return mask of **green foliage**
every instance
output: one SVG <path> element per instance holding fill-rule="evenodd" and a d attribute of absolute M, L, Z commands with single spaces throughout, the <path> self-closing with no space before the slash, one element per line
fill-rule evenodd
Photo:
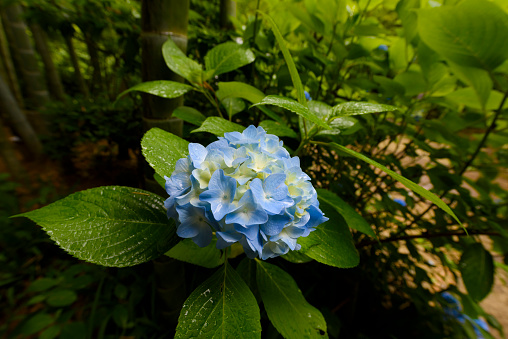
<path fill-rule="evenodd" d="M 348 204 L 337 195 L 327 190 L 322 189 L 318 189 L 317 192 L 320 200 L 324 202 L 334 208 L 344 219 L 347 225 L 351 228 L 369 235 L 374 237 L 375 235 L 372 229 L 365 219 L 359 214 Z"/>
<path fill-rule="evenodd" d="M 205 57 L 205 68 L 210 75 L 207 78 L 229 72 L 246 65 L 254 61 L 255 57 L 252 51 L 234 42 L 226 42 L 215 47 L 210 50 Z"/>
<path fill-rule="evenodd" d="M 300 245 L 302 246 L 301 251 L 307 256 L 321 263 L 340 268 L 350 268 L 358 265 L 360 258 L 352 240 L 351 234 L 345 221 L 337 211 L 327 204 L 322 204 L 320 207 L 330 220 L 318 226 L 315 231 L 308 236 L 299 240 Z"/>
<path fill-rule="evenodd" d="M 243 131 L 244 127 L 241 125 L 231 122 L 219 117 L 208 117 L 202 124 L 199 128 L 193 130 L 192 133 L 199 132 L 208 132 L 214 134 L 214 135 L 223 137 L 224 133 L 236 131 Z"/>
<path fill-rule="evenodd" d="M 429 200 L 434 203 L 443 210 L 454 218 L 458 223 L 462 225 L 460 221 L 450 208 L 446 203 L 444 203 L 441 199 L 425 189 L 402 176 L 396 173 L 384 166 L 378 163 L 373 160 L 366 157 L 361 154 L 351 150 L 341 145 L 334 143 L 330 143 L 330 147 L 332 147 L 366 162 L 380 169 L 385 172 L 396 180 L 400 182 L 405 186 Z"/>
<path fill-rule="evenodd" d="M 119 94 L 119 98 L 120 97 L 132 91 L 138 91 L 147 93 L 161 97 L 169 99 L 178 97 L 188 92 L 193 89 L 193 87 L 179 82 L 170 81 L 162 80 L 157 81 L 153 81 L 141 83 Z"/>
<path fill-rule="evenodd" d="M 177 160 L 188 155 L 188 142 L 170 133 L 164 131 L 160 129 L 154 128 L 147 132 L 141 141 L 141 145 L 144 157 L 150 165 L 161 177 L 170 176 L 174 169 Z"/>
<path fill-rule="evenodd" d="M 284 338 L 319 338 L 326 337 L 326 323 L 321 313 L 306 301 L 302 293 L 291 276 L 276 266 L 268 263 L 257 260 L 256 279 L 260 294 L 266 311 L 269 318 L 275 327 Z"/>
<path fill-rule="evenodd" d="M 507 120 L 507 7 L 500 1 L 435 1 L 430 3 L 410 0 L 342 1 L 324 0 L 253 2 L 239 0 L 234 30 L 224 31 L 217 28 L 218 6 L 209 2 L 193 1 L 190 16 L 188 55 L 184 54 L 171 39 L 164 45 L 163 55 L 169 68 L 189 81 L 190 85 L 155 86 L 143 84 L 132 87 L 167 98 L 186 93 L 186 106 L 175 109 L 174 116 L 186 121 L 184 139 L 154 128 L 142 138 L 142 153 L 155 170 L 158 181 L 164 186 L 164 176 L 170 176 L 178 159 L 187 155 L 188 140 L 205 143 L 226 132 L 240 131 L 251 123 L 281 137 L 292 156 L 297 156 L 317 189 L 321 208 L 330 220 L 299 242 L 303 249 L 267 262 L 245 260 L 236 265 L 239 251 L 219 251 L 213 245 L 202 249 L 185 239 L 165 253 L 170 257 L 192 264 L 185 278 L 190 294 L 180 315 L 177 337 L 205 335 L 223 337 L 238 334 L 243 322 L 251 335 L 259 338 L 262 324 L 265 337 L 290 337 L 321 336 L 357 338 L 376 337 L 476 337 L 473 325 L 443 316 L 445 304 L 439 294 L 444 289 L 459 295 L 466 314 L 473 319 L 481 317 L 502 334 L 498 322 L 477 303 L 490 293 L 494 279 L 494 266 L 506 270 L 505 264 L 493 261 L 490 251 L 506 259 L 507 191 L 494 180 L 506 168 Z M 135 138 L 135 116 L 116 112 L 97 97 L 93 110 L 88 100 L 72 100 L 67 117 L 54 109 L 63 147 L 69 140 L 107 138 L 119 143 L 122 137 Z M 121 37 L 100 43 L 101 53 L 122 66 L 115 69 L 108 60 L 106 73 L 119 82 L 107 91 L 112 99 L 128 85 L 139 83 L 137 74 L 114 76 L 139 65 L 134 53 L 127 53 L 127 42 L 135 40 L 137 26 L 128 20 L 112 20 L 98 25 L 96 36 Z M 35 280 L 27 290 L 33 304 L 43 303 L 51 309 L 68 309 L 80 302 L 81 294 L 54 277 Z M 114 326 L 132 334 L 140 324 L 135 317 L 148 320 L 125 303 L 125 288 L 117 288 L 114 300 L 101 296 L 111 304 L 94 317 L 104 330 Z M 45 309 L 30 317 L 29 332 L 48 336 L 83 331 L 83 319 L 67 324 L 54 313 Z M 64 9 L 86 34 L 94 12 L 88 11 L 94 5 Z M 138 103 L 124 99 L 116 104 L 139 113 Z M 461 274 L 468 294 L 458 294 L 455 283 Z M 492 249 L 470 239 L 475 236 L 493 243 Z M 448 286 L 434 284 L 445 270 Z M 7 274 L 2 281 L 8 286 L 19 277 Z M 160 198 L 157 198 L 159 219 L 165 219 Z M 124 18 L 126 11 L 121 5 L 111 5 L 121 9 L 117 18 Z M 213 275 L 197 266 L 219 269 Z M 102 331 L 92 322 L 89 333 Z M 105 17 L 112 18 L 115 11 L 105 10 Z M 161 254 L 158 250 L 143 261 Z M 304 98 L 306 90 L 313 100 Z"/>
<path fill-rule="evenodd" d="M 77 258 L 101 265 L 121 267 L 136 265 L 156 258 L 167 251 L 176 244 L 176 236 L 174 223 L 168 221 L 163 201 L 160 197 L 148 192 L 132 188 L 108 186 L 88 190 L 76 193 L 43 208 L 18 215 L 27 217 L 43 227 L 53 240 L 62 248 Z M 55 304 L 62 298 L 55 296 Z"/>
<path fill-rule="evenodd" d="M 181 311 L 175 338 L 203 337 L 212 338 L 226 338 L 232 336 L 246 338 L 261 338 L 260 315 L 256 300 L 246 284 L 230 265 L 226 263 L 207 280 L 192 292 L 184 304 Z"/>
<path fill-rule="evenodd" d="M 460 260 L 459 267 L 465 285 L 469 295 L 477 302 L 485 298 L 491 290 L 494 279 L 494 265 L 492 256 L 489 252 L 485 250 L 481 243 L 474 243 L 467 247 L 463 253 Z"/>
<path fill-rule="evenodd" d="M 252 106 L 263 105 L 274 105 L 291 111 L 314 123 L 325 130 L 331 128 L 324 122 L 313 112 L 303 105 L 298 102 L 291 99 L 285 98 L 280 96 L 270 95 L 271 96 L 266 96 L 263 100 Z"/>
<path fill-rule="evenodd" d="M 503 42 L 508 39 L 508 14 L 490 1 L 466 0 L 454 7 L 443 7 L 418 11 L 418 32 L 423 41 L 442 56 L 462 66 L 482 68 L 488 70 L 493 70 L 503 63 L 508 56 L 508 47 Z"/>

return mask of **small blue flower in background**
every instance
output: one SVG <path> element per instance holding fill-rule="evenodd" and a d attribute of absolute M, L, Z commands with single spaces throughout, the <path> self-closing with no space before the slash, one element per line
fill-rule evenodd
<path fill-rule="evenodd" d="M 304 91 L 305 97 L 308 101 L 312 101 L 312 97 L 310 95 L 307 91 Z"/>
<path fill-rule="evenodd" d="M 195 143 L 189 144 L 189 156 L 178 161 L 170 178 L 166 177 L 166 191 L 170 196 L 165 202 L 168 216 L 177 222 L 177 234 L 183 238 L 190 238 L 200 247 L 209 246 L 215 232 L 217 239 L 217 248 L 222 249 L 237 243 L 241 244 L 248 258 L 258 257 L 264 260 L 285 254 L 290 250 L 300 249 L 296 239 L 308 236 L 318 225 L 328 220 L 320 210 L 316 192 L 310 181 L 310 177 L 301 170 L 299 158 L 290 156 L 276 135 L 267 134 L 262 127 L 249 126 L 243 133 L 235 132 L 228 133 L 206 147 Z M 306 92 L 307 99 L 311 100 L 310 95 Z"/>
<path fill-rule="evenodd" d="M 391 199 L 395 202 L 404 207 L 408 206 L 407 205 L 407 203 L 405 202 L 406 201 L 400 198 L 393 198 L 395 199 Z"/>
<path fill-rule="evenodd" d="M 472 319 L 467 315 L 463 313 L 461 304 L 453 295 L 448 292 L 442 292 L 441 297 L 445 300 L 448 305 L 443 305 L 443 311 L 447 317 L 456 319 L 458 321 L 463 324 L 467 321 L 473 326 L 477 339 L 484 339 L 484 337 L 480 330 L 480 328 L 487 332 L 491 331 L 490 330 L 488 324 L 482 319 Z"/>
<path fill-rule="evenodd" d="M 382 44 L 378 46 L 378 49 L 384 51 L 388 51 L 388 46 L 384 44 Z"/>

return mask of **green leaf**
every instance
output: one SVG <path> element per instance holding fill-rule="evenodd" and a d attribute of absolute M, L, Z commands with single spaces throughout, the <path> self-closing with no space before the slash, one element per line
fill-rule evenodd
<path fill-rule="evenodd" d="M 334 208 L 344 219 L 349 227 L 356 230 L 371 236 L 376 237 L 375 233 L 365 219 L 359 214 L 347 203 L 334 193 L 328 190 L 324 189 L 316 189 L 318 196 L 320 200 L 325 202 Z"/>
<path fill-rule="evenodd" d="M 134 188 L 115 186 L 108 186 L 95 188 L 75 193 L 40 209 L 17 215 L 26 217 L 40 225 L 59 246 L 77 258 L 101 265 L 118 267 L 131 266 L 152 260 L 167 252 L 177 241 L 174 222 L 168 220 L 164 206 L 164 199 L 152 193 Z"/>
<path fill-rule="evenodd" d="M 208 78 L 235 70 L 248 64 L 254 61 L 255 59 L 254 53 L 250 50 L 234 42 L 230 41 L 216 46 L 209 51 L 205 57 L 205 68 L 210 74 Z"/>
<path fill-rule="evenodd" d="M 49 289 L 54 286 L 58 284 L 59 281 L 57 279 L 45 278 L 41 278 L 31 283 L 27 290 L 29 292 L 41 292 Z"/>
<path fill-rule="evenodd" d="M 246 128 L 241 125 L 234 123 L 219 117 L 208 117 L 200 127 L 192 131 L 191 133 L 200 132 L 208 132 L 213 134 L 217 136 L 223 137 L 225 133 L 237 131 L 241 132 Z"/>
<path fill-rule="evenodd" d="M 265 96 L 265 94 L 256 88 L 250 85 L 246 84 L 242 82 L 219 82 L 218 85 L 219 90 L 223 98 L 233 97 L 236 98 L 242 98 L 254 104 L 260 102 Z"/>
<path fill-rule="evenodd" d="M 418 29 L 421 39 L 431 48 L 446 58 L 462 66 L 482 68 L 488 70 L 492 70 L 503 63 L 508 57 L 508 14 L 492 2 L 484 0 L 465 0 L 456 6 L 444 6 L 428 9 L 418 10 Z"/>
<path fill-rule="evenodd" d="M 177 325 L 175 338 L 261 338 L 260 312 L 255 298 L 246 284 L 234 269 L 227 262 L 208 279 L 194 290 L 183 305 Z"/>
<path fill-rule="evenodd" d="M 365 102 L 345 102 L 337 105 L 333 107 L 332 116 L 339 116 L 337 117 L 345 116 L 376 113 L 394 111 L 399 109 L 394 106 L 382 104 L 378 104 Z"/>
<path fill-rule="evenodd" d="M 313 112 L 306 107 L 299 103 L 294 100 L 285 97 L 274 95 L 270 95 L 265 97 L 262 101 L 252 106 L 265 105 L 274 105 L 291 111 L 299 115 L 308 120 L 313 122 L 320 127 L 327 129 L 331 129 L 328 125 L 317 116 L 315 112 Z"/>
<path fill-rule="evenodd" d="M 314 260 L 300 251 L 289 251 L 287 254 L 280 256 L 284 259 L 290 262 L 295 263 L 306 263 L 311 261 Z"/>
<path fill-rule="evenodd" d="M 195 109 L 191 107 L 184 106 L 180 106 L 173 111 L 172 116 L 180 119 L 186 122 L 190 123 L 194 125 L 199 126 L 205 121 L 206 117 L 201 113 Z"/>
<path fill-rule="evenodd" d="M 459 268 L 465 285 L 469 295 L 476 301 L 480 301 L 488 295 L 492 287 L 494 279 L 494 263 L 491 254 L 485 250 L 481 243 L 474 243 L 466 248 L 461 257 L 459 264 Z"/>
<path fill-rule="evenodd" d="M 214 268 L 224 263 L 224 257 L 219 249 L 216 248 L 216 239 L 213 239 L 211 243 L 206 247 L 202 248 L 197 245 L 190 239 L 184 239 L 166 253 L 167 256 L 182 261 L 197 265 L 208 268 Z"/>
<path fill-rule="evenodd" d="M 163 57 L 167 65 L 172 71 L 188 80 L 189 81 L 195 83 L 201 83 L 202 81 L 203 73 L 202 66 L 198 63 L 191 59 L 186 56 L 174 42 L 170 37 L 164 44 L 162 48 Z"/>
<path fill-rule="evenodd" d="M 219 92 L 220 90 L 222 98 L 241 98 L 246 100 L 254 104 L 260 102 L 265 96 L 265 94 L 256 88 L 250 85 L 240 82 L 218 82 Z M 277 114 L 265 107 L 259 106 L 258 108 L 269 117 L 278 122 L 285 125 L 285 122 Z"/>
<path fill-rule="evenodd" d="M 334 143 L 330 143 L 329 146 L 361 160 L 380 169 L 389 175 L 394 179 L 398 181 L 408 188 L 434 203 L 435 204 L 444 211 L 451 216 L 462 226 L 462 224 L 460 221 L 450 208 L 441 199 L 431 192 L 418 185 L 413 182 L 371 159 L 359 153 L 349 149 L 341 145 Z"/>
<path fill-rule="evenodd" d="M 301 292 L 296 283 L 290 275 L 280 268 L 276 266 L 260 260 L 256 260 L 257 264 L 256 276 L 258 288 L 262 298 L 265 309 L 270 320 L 279 333 L 285 338 L 326 338 L 326 323 L 320 311 L 308 303 Z"/>
<path fill-rule="evenodd" d="M 20 334 L 24 336 L 28 336 L 39 332 L 54 322 L 54 320 L 52 316 L 46 313 L 37 313 L 25 322 L 20 325 L 16 330 L 17 334 Z"/>
<path fill-rule="evenodd" d="M 229 117 L 231 117 L 236 114 L 244 110 L 245 110 L 246 106 L 245 102 L 240 98 L 236 97 L 226 96 L 225 97 L 220 89 L 219 90 L 215 92 L 218 99 L 219 99 L 222 105 L 223 105 L 227 112 Z"/>
<path fill-rule="evenodd" d="M 175 135 L 158 128 L 153 128 L 144 134 L 141 142 L 142 152 L 146 160 L 153 169 L 162 177 L 166 176 L 170 177 L 173 171 L 177 161 L 181 158 L 187 157 L 188 153 L 188 142 Z"/>
<path fill-rule="evenodd" d="M 280 137 L 290 137 L 298 140 L 298 136 L 296 132 L 290 128 L 285 125 L 284 125 L 272 120 L 265 120 L 261 122 L 260 122 L 259 126 L 266 130 L 267 133 L 276 135 Z"/>
<path fill-rule="evenodd" d="M 483 109 L 482 104 L 478 97 L 478 91 L 471 87 L 465 87 L 457 90 L 445 96 L 445 98 L 450 100 L 459 105 L 465 105 L 479 110 Z M 489 95 L 488 99 L 486 103 L 484 109 L 489 110 L 493 110 L 497 109 L 500 105 L 502 101 L 503 97 L 502 93 L 498 91 L 492 90 Z M 508 108 L 508 101 L 503 106 L 504 109 Z"/>
<path fill-rule="evenodd" d="M 71 305 L 73 303 L 77 300 L 77 295 L 74 291 L 70 290 L 55 290 L 49 294 L 46 300 L 46 302 L 49 306 L 58 307 L 62 307 Z"/>
<path fill-rule="evenodd" d="M 461 81 L 470 86 L 474 89 L 481 105 L 484 109 L 491 93 L 493 87 L 493 83 L 487 71 L 481 69 L 470 67 L 465 67 L 449 62 L 449 65 L 452 71 Z"/>
<path fill-rule="evenodd" d="M 61 326 L 57 325 L 56 326 L 52 326 L 48 328 L 42 332 L 41 333 L 39 337 L 39 339 L 52 339 L 58 337 L 61 331 Z"/>
<path fill-rule="evenodd" d="M 166 183 L 165 179 L 158 174 L 156 173 L 154 173 L 154 177 L 153 175 L 155 181 L 164 189 L 165 189 L 165 185 Z"/>
<path fill-rule="evenodd" d="M 286 43 L 273 19 L 268 15 L 261 12 L 259 13 L 263 14 L 270 23 L 272 27 L 272 30 L 276 38 L 287 65 L 292 81 L 297 93 L 297 99 L 300 104 L 305 106 L 307 102 L 304 91 L 302 83 L 294 62 L 288 49 Z"/>
<path fill-rule="evenodd" d="M 350 268 L 359 265 L 359 255 L 353 243 L 352 236 L 347 224 L 342 216 L 331 206 L 324 202 L 320 207 L 323 212 L 330 220 L 321 224 L 307 237 L 303 237 L 299 238 L 298 243 L 302 246 L 300 251 L 319 262 L 332 266 L 340 268 Z"/>
<path fill-rule="evenodd" d="M 120 97 L 130 92 L 134 91 L 138 91 L 169 99 L 178 97 L 194 89 L 193 87 L 182 83 L 178 82 L 163 80 L 144 82 L 134 86 L 122 92 L 118 97 Z"/>
<path fill-rule="evenodd" d="M 358 121 L 358 120 L 354 118 L 348 116 L 345 116 L 341 117 L 336 117 L 328 123 L 331 129 L 329 130 L 322 130 L 317 133 L 317 135 L 337 135 L 344 132 L 352 127 L 359 122 Z"/>

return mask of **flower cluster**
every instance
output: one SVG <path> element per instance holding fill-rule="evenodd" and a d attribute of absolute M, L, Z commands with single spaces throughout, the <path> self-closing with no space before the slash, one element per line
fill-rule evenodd
<path fill-rule="evenodd" d="M 467 315 L 463 313 L 461 304 L 453 295 L 448 292 L 442 292 L 441 297 L 446 301 L 447 305 L 445 304 L 443 308 L 446 318 L 454 319 L 458 320 L 462 324 L 468 322 L 472 325 L 477 339 L 483 339 L 485 338 L 480 329 L 486 332 L 490 332 L 490 329 L 488 325 L 484 320 L 480 318 L 476 319 L 472 319 Z"/>
<path fill-rule="evenodd" d="M 249 258 L 259 257 L 265 259 L 285 254 L 290 250 L 301 249 L 296 239 L 308 236 L 319 224 L 328 220 L 320 210 L 316 192 L 310 181 L 310 177 L 301 170 L 299 158 L 290 156 L 277 136 L 266 133 L 261 126 L 257 128 L 251 125 L 241 133 L 237 132 L 228 133 L 206 147 L 196 143 L 189 144 L 189 156 L 178 160 L 175 169 L 170 178 L 166 177 L 166 190 L 170 196 L 164 203 L 170 217 L 177 221 L 177 234 L 183 238 L 191 238 L 200 248 L 209 245 L 215 232 L 217 239 L 217 248 L 223 249 L 239 241 Z"/>

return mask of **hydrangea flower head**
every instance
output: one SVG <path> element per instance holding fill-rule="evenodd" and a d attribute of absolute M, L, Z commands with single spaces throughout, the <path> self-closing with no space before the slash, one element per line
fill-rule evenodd
<path fill-rule="evenodd" d="M 217 248 L 222 249 L 236 243 L 241 244 L 248 257 L 265 259 L 285 254 L 290 250 L 299 250 L 298 238 L 307 236 L 320 224 L 328 220 L 320 210 L 316 192 L 310 181 L 310 177 L 301 170 L 298 157 L 291 157 L 277 136 L 266 133 L 263 128 L 251 125 L 241 133 L 236 132 L 227 133 L 206 147 L 195 143 L 189 144 L 189 155 L 177 161 L 172 177 L 166 177 L 166 190 L 170 197 L 164 202 L 169 217 L 175 219 L 178 227 L 177 234 L 183 238 L 190 238 L 200 247 L 208 246 L 215 234 L 217 241 Z"/>

